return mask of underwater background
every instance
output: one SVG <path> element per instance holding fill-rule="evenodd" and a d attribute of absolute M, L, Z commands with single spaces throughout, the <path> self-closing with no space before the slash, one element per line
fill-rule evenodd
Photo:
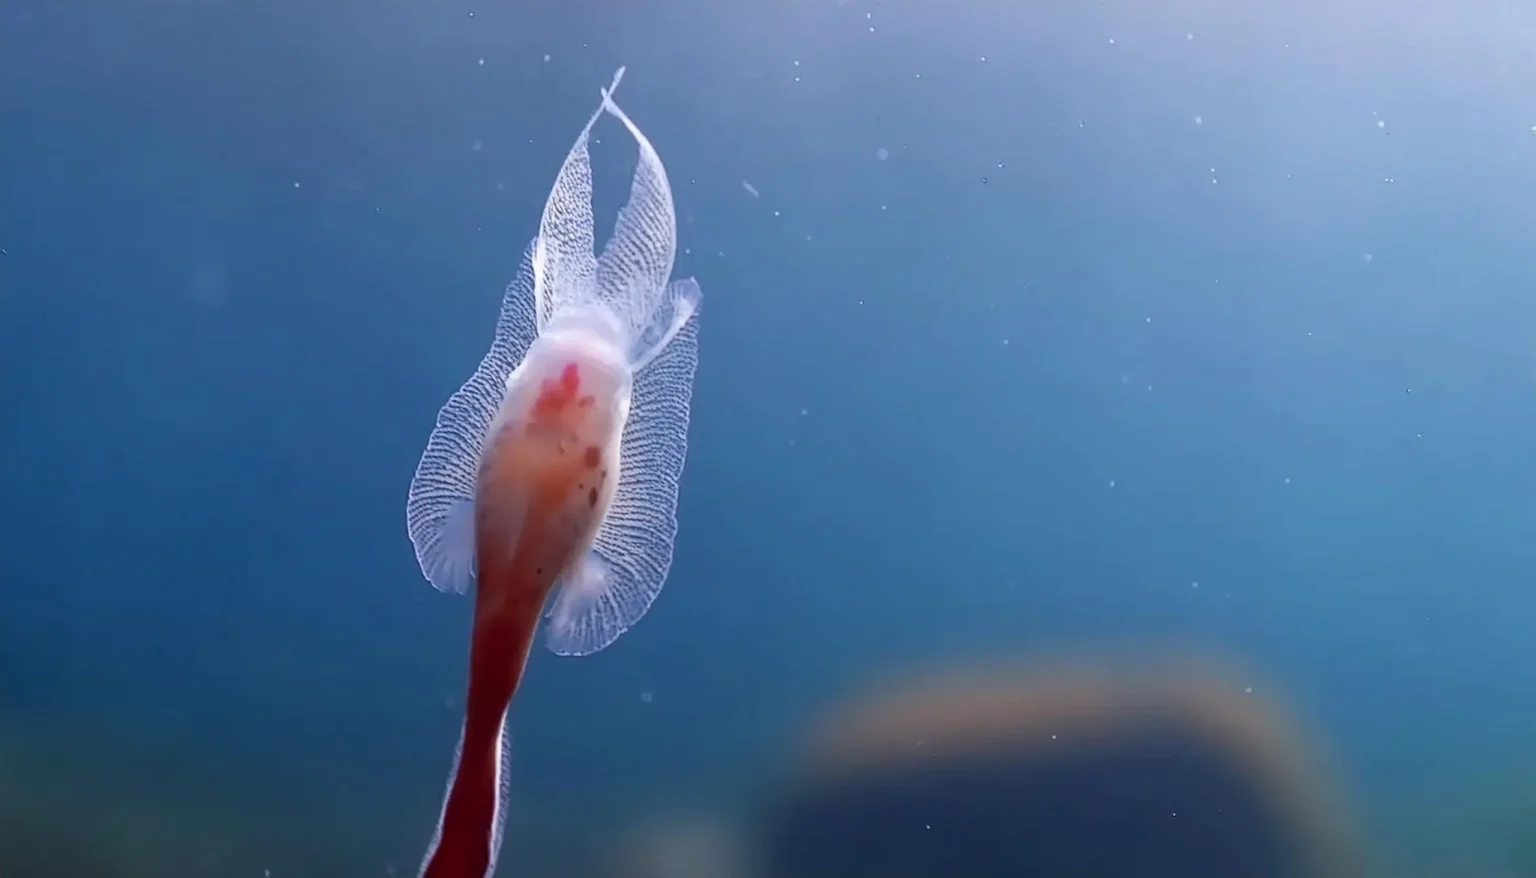
<path fill-rule="evenodd" d="M 656 822 L 740 829 L 789 782 L 804 730 L 871 687 L 957 668 L 1183 656 L 1294 720 L 1377 875 L 1510 878 L 1536 875 L 1536 349 L 1536 13 L 1512 0 L 1345 2 L 886 0 L 235 3 L 218 0 L 0 0 L 0 877 L 413 875 L 437 814 L 460 717 L 470 601 L 434 592 L 419 573 L 404 528 L 405 492 L 438 408 L 479 361 L 561 160 L 617 67 L 629 69 L 618 97 L 666 161 L 679 213 L 678 276 L 697 275 L 705 296 L 676 558 L 663 596 L 636 628 L 600 654 L 575 660 L 537 649 L 512 710 L 512 800 L 500 875 L 618 875 L 608 856 Z M 599 235 L 621 200 L 631 147 L 610 119 L 597 127 Z"/>

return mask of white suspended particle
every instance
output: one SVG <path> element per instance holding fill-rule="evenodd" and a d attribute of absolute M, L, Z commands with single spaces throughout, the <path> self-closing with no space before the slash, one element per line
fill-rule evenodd
<path fill-rule="evenodd" d="M 745 179 L 741 181 L 742 188 L 754 198 L 760 197 L 760 191 L 751 183 Z"/>
<path fill-rule="evenodd" d="M 472 151 L 478 152 L 482 150 L 483 145 L 482 141 L 477 139 L 472 142 L 471 147 Z"/>
<path fill-rule="evenodd" d="M 1197 114 L 1194 118 L 1194 123 L 1198 126 L 1203 126 L 1203 116 Z"/>
<path fill-rule="evenodd" d="M 643 690 L 640 694 L 640 700 L 644 703 L 649 704 L 653 702 L 653 693 L 649 690 Z"/>
<path fill-rule="evenodd" d="M 888 159 L 890 154 L 888 149 L 884 147 L 881 147 L 876 150 L 876 158 L 883 161 Z"/>

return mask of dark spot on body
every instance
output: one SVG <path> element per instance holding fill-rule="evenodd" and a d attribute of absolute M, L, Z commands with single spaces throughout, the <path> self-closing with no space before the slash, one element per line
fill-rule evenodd
<path fill-rule="evenodd" d="M 588 497 L 589 507 L 595 508 L 598 498 L 598 494 L 597 489 L 594 487 L 588 491 Z"/>
<path fill-rule="evenodd" d="M 601 449 L 594 445 L 587 447 L 584 453 L 584 462 L 588 467 L 593 468 L 597 467 L 601 461 Z"/>

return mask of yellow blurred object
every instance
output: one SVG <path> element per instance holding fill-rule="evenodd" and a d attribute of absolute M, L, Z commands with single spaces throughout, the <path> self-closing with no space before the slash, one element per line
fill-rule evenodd
<path fill-rule="evenodd" d="M 1365 872 L 1356 835 L 1330 779 L 1287 709 L 1247 676 L 1240 686 L 1214 662 L 1144 658 L 1120 663 L 1094 660 L 947 674 L 894 687 L 841 709 L 813 730 L 801 768 L 771 813 L 765 846 L 772 878 L 1331 878 L 1360 878 Z"/>

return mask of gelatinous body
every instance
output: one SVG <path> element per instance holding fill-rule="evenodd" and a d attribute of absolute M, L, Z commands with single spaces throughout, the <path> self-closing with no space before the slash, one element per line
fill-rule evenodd
<path fill-rule="evenodd" d="M 662 588 L 670 567 L 697 349 L 698 285 L 691 279 L 669 282 L 675 250 L 676 219 L 665 171 L 651 144 L 612 99 L 621 68 L 563 164 L 518 277 L 506 292 L 493 345 L 469 380 L 444 404 L 410 488 L 407 525 L 423 574 L 438 590 L 476 593 L 464 726 L 439 825 L 421 870 L 429 878 L 477 878 L 493 873 L 501 839 L 507 710 L 521 677 L 541 614 L 546 615 L 546 642 L 554 652 L 580 655 L 602 650 L 641 618 Z M 588 134 L 605 112 L 623 124 L 640 148 L 629 200 L 600 256 L 594 254 Z"/>

